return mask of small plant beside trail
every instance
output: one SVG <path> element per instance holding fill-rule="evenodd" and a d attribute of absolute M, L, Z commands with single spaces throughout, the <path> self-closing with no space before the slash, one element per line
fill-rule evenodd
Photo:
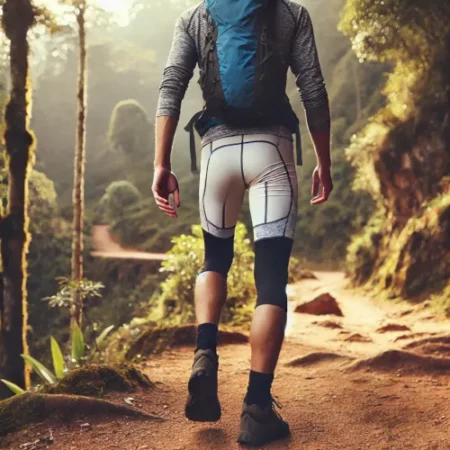
<path fill-rule="evenodd" d="M 96 325 L 89 320 L 88 314 L 84 310 L 84 316 L 89 325 L 88 330 L 90 334 L 91 345 L 86 344 L 85 337 L 79 326 L 74 322 L 71 332 L 70 356 L 65 359 L 60 345 L 54 337 L 50 338 L 51 346 L 51 351 L 53 366 L 53 372 L 36 359 L 27 355 L 22 355 L 22 357 L 31 367 L 45 384 L 54 384 L 61 380 L 70 371 L 92 362 L 93 358 L 96 353 L 100 353 L 106 338 L 114 327 L 110 326 L 97 335 Z M 48 302 L 49 306 L 54 307 L 70 308 L 72 304 L 73 293 L 76 289 L 80 294 L 83 304 L 85 300 L 91 297 L 101 297 L 100 291 L 104 286 L 100 283 L 83 279 L 80 283 L 65 277 L 59 278 L 60 289 L 56 295 L 42 299 Z M 13 393 L 18 394 L 24 393 L 25 390 L 7 380 L 1 380 Z"/>
<path fill-rule="evenodd" d="M 95 340 L 95 346 L 90 352 L 86 352 L 87 348 L 83 334 L 79 327 L 75 324 L 72 330 L 71 343 L 71 348 L 70 357 L 64 358 L 60 344 L 51 336 L 51 350 L 53 366 L 53 372 L 36 359 L 30 356 L 22 355 L 22 358 L 31 366 L 33 370 L 40 378 L 44 384 L 56 384 L 66 376 L 71 370 L 80 368 L 91 361 L 96 351 L 100 351 L 104 343 L 107 336 L 113 328 L 112 326 L 105 329 Z M 26 392 L 25 390 L 7 380 L 0 380 L 15 394 L 22 394 Z"/>
<path fill-rule="evenodd" d="M 58 278 L 60 288 L 56 295 L 42 299 L 43 301 L 47 301 L 50 307 L 60 307 L 70 309 L 73 304 L 74 292 L 77 291 L 81 299 L 83 306 L 83 315 L 87 324 L 87 330 L 89 333 L 89 338 L 93 347 L 99 354 L 98 341 L 99 337 L 97 337 L 98 331 L 98 324 L 91 320 L 88 311 L 88 300 L 102 297 L 101 291 L 104 287 L 103 283 L 95 282 L 90 280 L 84 279 L 79 282 L 66 277 Z M 77 329 L 79 330 L 78 324 L 72 331 L 72 337 Z M 111 326 L 106 329 L 108 334 L 113 327 Z"/>

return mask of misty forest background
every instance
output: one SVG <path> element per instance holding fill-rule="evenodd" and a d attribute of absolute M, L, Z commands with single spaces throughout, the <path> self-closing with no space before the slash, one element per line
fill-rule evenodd
<path fill-rule="evenodd" d="M 320 58 L 329 94 L 332 114 L 332 150 L 334 190 L 326 205 L 310 207 L 311 176 L 316 160 L 304 120 L 303 109 L 291 75 L 288 90 L 295 110 L 302 119 L 304 165 L 299 170 L 299 216 L 291 280 L 295 280 L 303 269 L 346 270 L 353 284 L 367 287 L 372 293 L 389 299 L 430 300 L 441 312 L 450 314 L 450 165 L 449 160 L 450 146 L 450 27 L 432 0 L 426 14 L 411 2 L 390 0 L 383 3 L 359 0 L 303 1 L 313 19 Z M 111 339 L 117 356 L 118 343 L 139 335 L 142 325 L 185 322 L 192 319 L 192 287 L 202 256 L 198 224 L 198 178 L 190 173 L 189 138 L 183 128 L 193 114 L 202 107 L 197 70 L 186 95 L 173 152 L 173 168 L 181 183 L 182 206 L 177 220 L 168 219 L 158 211 L 151 194 L 154 145 L 154 119 L 160 83 L 177 17 L 194 2 L 178 0 L 138 0 L 129 3 L 132 8 L 128 24 L 119 24 L 102 15 L 88 27 L 87 68 L 87 120 L 85 194 L 84 277 L 95 282 L 85 301 L 85 326 L 96 331 L 115 326 Z M 30 57 L 32 86 L 32 116 L 30 126 L 36 136 L 35 162 L 29 177 L 29 230 L 31 235 L 27 272 L 29 326 L 27 335 L 31 354 L 44 362 L 50 359 L 49 335 L 63 343 L 69 341 L 70 310 L 42 300 L 59 292 L 58 278 L 71 273 L 73 159 L 76 134 L 77 103 L 78 41 L 71 33 L 42 34 L 32 40 Z M 249 213 L 245 205 L 237 239 L 237 259 L 230 278 L 230 303 L 222 321 L 237 325 L 246 325 L 255 296 L 251 274 L 252 256 Z M 157 262 L 92 258 L 91 230 L 94 225 L 108 225 L 113 236 L 125 247 L 148 252 L 171 252 L 161 271 Z M 5 57 L 0 80 L 0 105 L 3 110 L 8 100 L 10 87 L 9 68 Z M 6 209 L 8 185 L 6 156 L 2 163 L 0 193 Z"/>

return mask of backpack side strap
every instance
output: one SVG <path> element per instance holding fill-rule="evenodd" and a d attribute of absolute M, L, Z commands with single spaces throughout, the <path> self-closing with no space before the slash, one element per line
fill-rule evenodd
<path fill-rule="evenodd" d="M 199 111 L 193 116 L 185 127 L 184 130 L 190 134 L 190 145 L 191 167 L 191 172 L 196 173 L 198 172 L 196 153 L 195 136 L 195 125 L 196 123 L 203 113 L 203 111 Z"/>

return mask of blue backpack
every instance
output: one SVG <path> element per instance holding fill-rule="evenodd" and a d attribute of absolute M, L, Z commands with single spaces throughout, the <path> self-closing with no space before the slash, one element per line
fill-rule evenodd
<path fill-rule="evenodd" d="M 297 137 L 297 163 L 302 165 L 298 120 L 292 109 L 285 91 L 286 83 L 286 71 L 280 55 L 275 51 L 274 38 L 274 25 L 275 9 L 279 0 L 205 0 L 206 38 L 204 44 L 203 58 L 200 62 L 200 76 L 199 83 L 203 92 L 204 109 L 193 117 L 185 129 L 191 133 L 191 171 L 197 171 L 195 149 L 194 126 L 202 137 L 210 127 L 220 124 L 226 124 L 238 127 L 259 127 L 281 125 L 288 127 Z"/>

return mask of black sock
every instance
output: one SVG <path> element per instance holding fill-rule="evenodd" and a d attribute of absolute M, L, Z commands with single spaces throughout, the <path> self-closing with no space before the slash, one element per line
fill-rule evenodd
<path fill-rule="evenodd" d="M 199 325 L 197 331 L 196 350 L 203 349 L 201 350 L 206 350 L 210 349 L 216 352 L 217 345 L 217 341 L 218 327 L 216 324 L 208 323 L 203 324 Z"/>
<path fill-rule="evenodd" d="M 251 371 L 250 370 L 249 383 L 247 393 L 244 401 L 247 405 L 256 404 L 264 408 L 271 400 L 271 388 L 274 377 L 274 374 L 269 374 Z"/>

